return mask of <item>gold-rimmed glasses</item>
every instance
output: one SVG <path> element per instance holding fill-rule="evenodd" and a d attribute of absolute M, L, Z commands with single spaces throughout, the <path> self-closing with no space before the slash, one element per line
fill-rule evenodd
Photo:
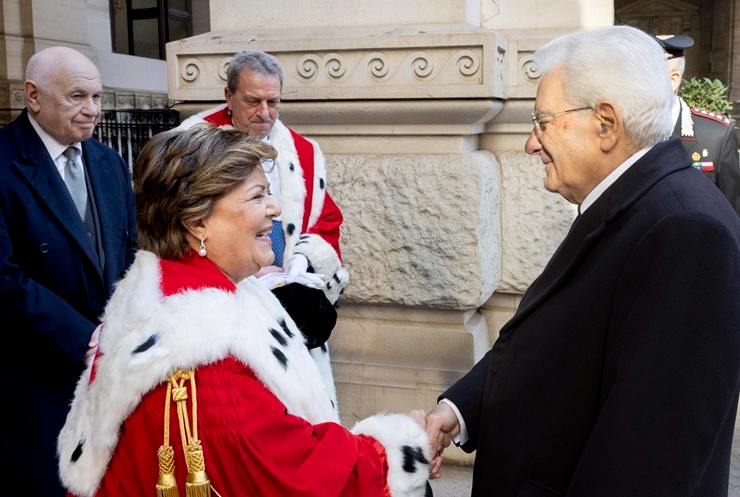
<path fill-rule="evenodd" d="M 531 113 L 531 117 L 534 130 L 539 140 L 542 133 L 546 130 L 546 126 L 557 118 L 568 113 L 586 110 L 590 110 L 594 107 L 588 106 L 586 107 L 574 108 L 552 113 L 539 114 L 535 112 Z"/>

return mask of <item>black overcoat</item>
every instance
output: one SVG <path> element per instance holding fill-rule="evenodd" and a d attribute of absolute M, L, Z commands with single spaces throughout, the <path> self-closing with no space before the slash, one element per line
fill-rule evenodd
<path fill-rule="evenodd" d="M 24 111 L 19 117 L 0 131 L 0 314 L 2 318 L 3 355 L 0 388 L 4 397 L 3 420 L 0 430 L 0 464 L 9 480 L 23 490 L 23 495 L 51 497 L 65 494 L 57 477 L 56 440 L 67 414 L 76 383 L 84 365 L 84 357 L 91 334 L 96 327 L 114 283 L 133 260 L 136 238 L 134 202 L 128 171 L 121 157 L 109 148 L 92 139 L 82 142 L 83 159 L 98 216 L 104 264 L 102 268 L 98 253 L 51 158 Z"/>
<path fill-rule="evenodd" d="M 494 346 L 472 370 L 443 394 L 458 406 L 471 434 L 465 450 L 477 449 L 472 495 L 504 497 L 714 497 L 727 495 L 730 456 L 740 377 L 740 221 L 718 189 L 692 168 L 678 139 L 658 144 L 622 175 L 577 221 L 544 270 L 526 292 L 514 317 L 504 326 Z"/>

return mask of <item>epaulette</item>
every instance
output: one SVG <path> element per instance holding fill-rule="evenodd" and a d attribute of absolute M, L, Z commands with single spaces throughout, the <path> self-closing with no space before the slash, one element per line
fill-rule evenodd
<path fill-rule="evenodd" d="M 696 116 L 712 120 L 721 124 L 729 128 L 732 124 L 732 121 L 726 116 L 722 114 L 702 109 L 691 108 L 691 113 Z"/>

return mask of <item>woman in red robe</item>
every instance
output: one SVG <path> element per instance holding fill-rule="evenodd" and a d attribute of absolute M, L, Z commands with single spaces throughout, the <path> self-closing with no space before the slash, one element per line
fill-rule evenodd
<path fill-rule="evenodd" d="M 424 496 L 431 458 L 427 436 L 420 424 L 409 416 L 385 414 L 362 420 L 350 432 L 341 426 L 328 389 L 297 328 L 275 297 L 252 276 L 263 266 L 271 265 L 273 256 L 269 234 L 279 209 L 270 196 L 260 161 L 275 157 L 272 148 L 235 131 L 201 127 L 155 136 L 140 154 L 134 172 L 141 251 L 109 302 L 94 360 L 79 382 L 70 414 L 59 438 L 60 476 L 71 493 L 80 497 L 129 496 L 210 496 L 327 496 Z"/>

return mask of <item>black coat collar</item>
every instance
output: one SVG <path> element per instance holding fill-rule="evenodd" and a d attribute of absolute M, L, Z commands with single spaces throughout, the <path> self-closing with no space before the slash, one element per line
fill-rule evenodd
<path fill-rule="evenodd" d="M 502 338 L 510 328 L 540 305 L 559 285 L 597 241 L 611 222 L 618 218 L 658 182 L 669 174 L 690 167 L 685 151 L 679 140 L 673 139 L 656 145 L 634 164 L 613 184 L 581 215 L 548 263 L 542 273 L 532 284 L 523 297 L 519 308 L 514 316 L 504 327 L 501 332 Z"/>

